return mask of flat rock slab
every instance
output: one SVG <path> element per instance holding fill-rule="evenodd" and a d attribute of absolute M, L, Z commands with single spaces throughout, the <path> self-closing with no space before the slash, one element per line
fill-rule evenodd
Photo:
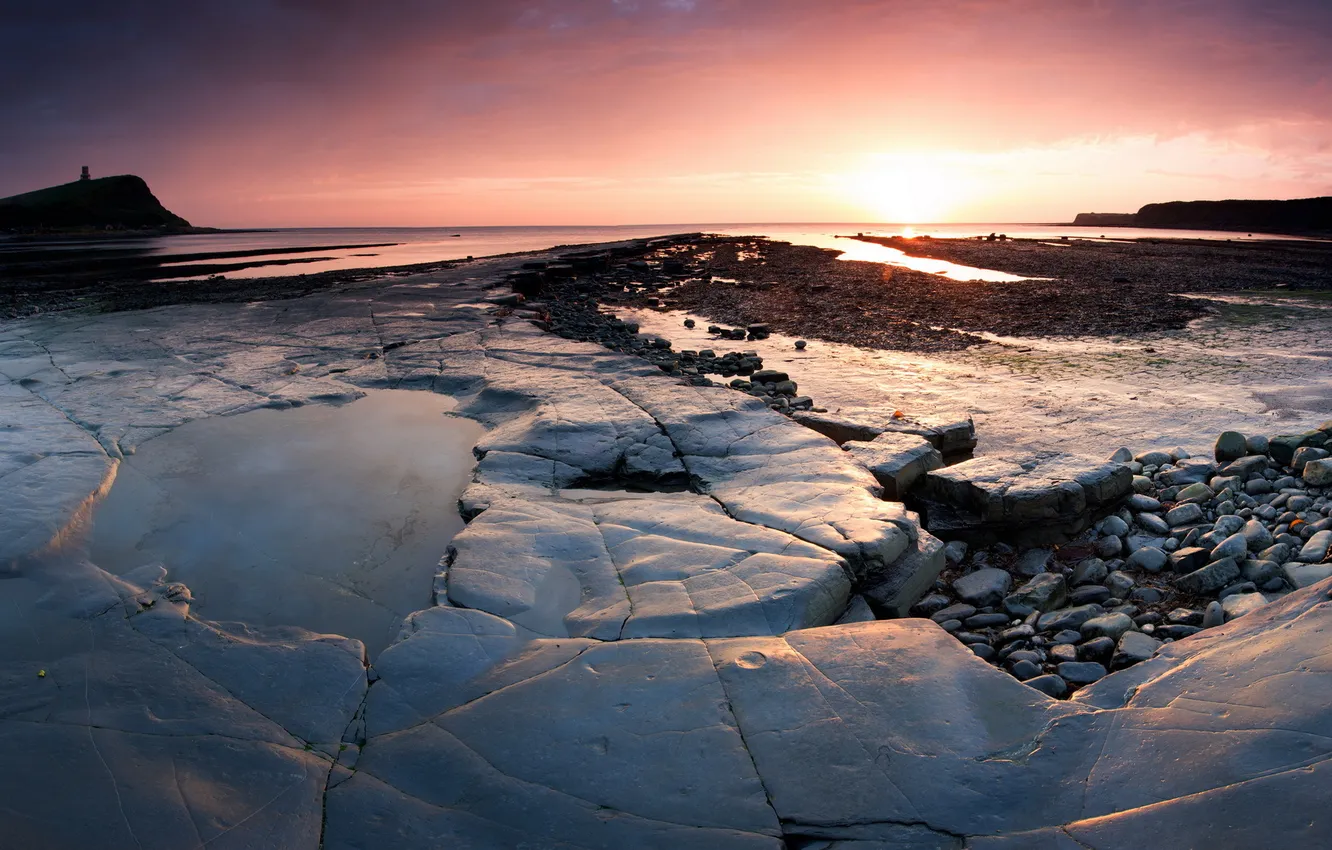
<path fill-rule="evenodd" d="M 943 566 L 942 549 L 935 550 L 913 514 L 899 504 L 882 501 L 875 479 L 827 439 L 770 410 L 757 399 L 719 388 L 699 388 L 638 379 L 615 382 L 614 387 L 649 413 L 665 430 L 693 479 L 737 520 L 786 532 L 845 557 L 859 580 L 869 584 L 888 582 L 894 586 L 893 605 L 907 607 L 923 594 Z"/>
<path fill-rule="evenodd" d="M 939 537 L 981 542 L 1000 538 L 1031 545 L 1064 542 L 1072 535 L 1088 528 L 1097 513 L 1107 510 L 1132 491 L 1132 473 L 1126 465 L 1073 455 L 1053 453 L 1026 458 L 987 456 L 926 473 L 918 491 L 929 517 L 928 526 Z"/>
<path fill-rule="evenodd" d="M 738 522 L 705 496 L 614 499 L 610 493 L 583 503 L 499 502 L 482 514 L 454 539 L 453 554 L 443 585 L 450 601 L 504 617 L 539 634 L 612 639 L 643 637 L 706 637 L 780 633 L 796 628 L 832 623 L 846 608 L 851 586 L 846 565 L 836 554 L 780 531 Z"/>
<path fill-rule="evenodd" d="M 579 646 L 570 654 L 546 640 L 469 683 L 471 699 L 408 729 L 368 738 L 355 776 L 329 793 L 325 847 L 428 847 L 447 837 L 462 846 L 573 846 L 602 848 L 691 846 L 780 849 L 780 828 L 728 706 L 726 695 L 704 643 L 696 640 L 641 640 Z"/>

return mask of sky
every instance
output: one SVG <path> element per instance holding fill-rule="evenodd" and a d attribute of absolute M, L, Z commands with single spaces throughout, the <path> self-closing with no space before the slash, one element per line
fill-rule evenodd
<path fill-rule="evenodd" d="M 1332 194 L 1332 3 L 1327 0 L 381 0 L 43 0 L 0 1 L 0 196 L 69 181 L 87 164 L 95 176 L 128 173 L 143 176 L 166 206 L 196 224 L 224 227 L 513 225 L 764 222 L 1058 222 L 1081 211 L 1118 212 L 1166 200 L 1305 197 Z"/>

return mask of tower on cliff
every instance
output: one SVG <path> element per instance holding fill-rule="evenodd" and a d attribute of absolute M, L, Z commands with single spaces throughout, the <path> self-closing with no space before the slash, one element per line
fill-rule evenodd
<path fill-rule="evenodd" d="M 90 174 L 89 167 L 85 165 L 82 169 L 80 177 L 80 181 L 87 181 L 91 179 Z"/>

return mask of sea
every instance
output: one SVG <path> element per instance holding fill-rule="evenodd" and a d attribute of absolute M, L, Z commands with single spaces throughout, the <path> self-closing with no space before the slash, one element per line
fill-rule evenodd
<path fill-rule="evenodd" d="M 1007 281 L 1020 279 L 1002 272 L 964 267 L 943 261 L 908 256 L 899 250 L 846 238 L 855 234 L 973 238 L 994 234 L 1066 244 L 1072 240 L 1126 241 L 1145 238 L 1219 240 L 1287 240 L 1299 238 L 1274 234 L 1127 228 L 1079 227 L 1058 224 L 1002 223 L 895 224 L 845 222 L 841 223 L 704 223 L 592 226 L 519 226 L 408 228 L 291 228 L 143 237 L 122 236 L 43 242 L 0 242 L 0 265 L 6 253 L 44 249 L 130 257 L 138 255 L 161 265 L 157 280 L 190 280 L 187 267 L 197 263 L 201 254 L 248 252 L 243 258 L 209 261 L 233 263 L 237 268 L 224 270 L 227 278 L 258 278 L 364 268 L 379 268 L 543 250 L 555 247 L 619 241 L 679 233 L 702 232 L 739 236 L 751 235 L 844 251 L 841 258 L 886 263 L 963 280 Z M 174 266 L 186 274 L 172 275 Z"/>

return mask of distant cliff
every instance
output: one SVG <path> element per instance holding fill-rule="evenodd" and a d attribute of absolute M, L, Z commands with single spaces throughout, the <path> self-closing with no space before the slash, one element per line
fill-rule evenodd
<path fill-rule="evenodd" d="M 166 209 L 152 193 L 144 180 L 131 174 L 88 180 L 83 180 L 0 199 L 0 230 L 20 231 L 134 229 L 149 228 L 170 230 L 187 229 L 191 227 L 189 222 Z"/>
<path fill-rule="evenodd" d="M 1074 225 L 1099 226 L 1133 226 L 1149 228 L 1212 230 L 1299 234 L 1332 234 L 1332 196 L 1290 200 L 1240 200 L 1171 202 L 1146 205 L 1134 214 L 1081 213 L 1075 218 Z"/>
<path fill-rule="evenodd" d="M 1152 227 L 1293 233 L 1332 233 L 1332 196 L 1283 201 L 1241 200 L 1179 202 L 1150 204 L 1141 208 L 1135 217 L 1137 226 Z"/>
<path fill-rule="evenodd" d="M 1096 213 L 1079 213 L 1072 224 L 1078 226 L 1134 226 L 1136 222 L 1136 213 Z"/>

